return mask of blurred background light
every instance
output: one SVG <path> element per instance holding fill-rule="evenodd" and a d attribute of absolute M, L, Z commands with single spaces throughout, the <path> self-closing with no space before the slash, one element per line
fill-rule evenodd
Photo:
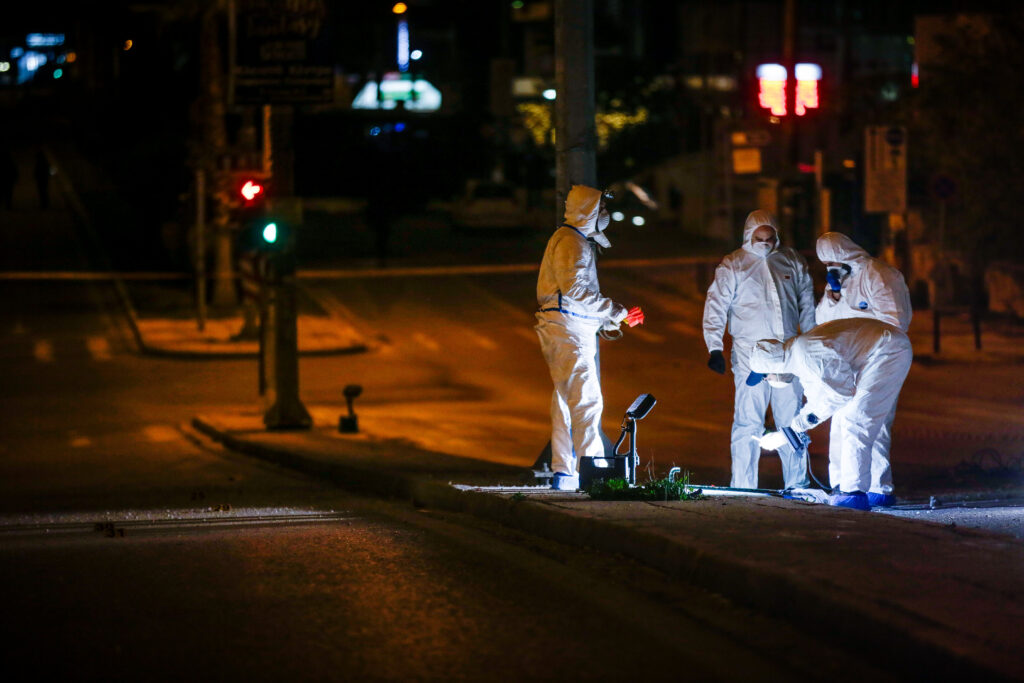
<path fill-rule="evenodd" d="M 29 33 L 26 38 L 26 44 L 30 47 L 49 47 L 63 45 L 65 41 L 65 34 L 35 33 Z"/>

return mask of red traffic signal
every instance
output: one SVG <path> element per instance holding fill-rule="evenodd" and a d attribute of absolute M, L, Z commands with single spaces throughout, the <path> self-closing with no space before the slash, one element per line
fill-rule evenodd
<path fill-rule="evenodd" d="M 242 198 L 248 203 L 254 202 L 264 194 L 265 188 L 260 182 L 252 179 L 246 179 L 241 186 L 239 191 Z"/>

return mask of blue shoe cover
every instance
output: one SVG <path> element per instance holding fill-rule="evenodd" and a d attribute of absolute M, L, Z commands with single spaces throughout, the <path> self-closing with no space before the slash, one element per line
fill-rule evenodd
<path fill-rule="evenodd" d="M 553 478 L 551 488 L 555 490 L 566 491 L 576 491 L 579 487 L 579 479 L 577 475 L 572 475 L 556 472 Z"/>
<path fill-rule="evenodd" d="M 870 505 L 866 494 L 858 491 L 851 493 L 840 492 L 833 494 L 829 497 L 828 504 L 831 506 L 836 506 L 866 511 L 870 510 Z"/>
<path fill-rule="evenodd" d="M 869 492 L 867 495 L 868 503 L 873 507 L 889 507 L 895 504 L 897 499 L 894 495 L 889 494 Z"/>

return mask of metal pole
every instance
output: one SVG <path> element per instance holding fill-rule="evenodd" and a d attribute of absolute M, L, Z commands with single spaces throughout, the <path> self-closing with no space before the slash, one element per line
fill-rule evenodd
<path fill-rule="evenodd" d="M 282 429 L 311 429 L 312 419 L 299 397 L 299 379 L 297 325 L 296 284 L 293 251 L 273 256 L 270 260 L 270 281 L 267 291 L 267 319 L 261 335 L 264 345 L 264 361 L 269 367 L 265 396 L 269 405 L 263 418 L 267 430 Z"/>
<path fill-rule="evenodd" d="M 266 379 L 266 398 L 270 406 L 264 414 L 264 423 L 267 429 L 310 429 L 313 421 L 299 396 L 299 375 L 296 288 L 295 237 L 298 225 L 288 225 L 285 229 L 281 251 L 269 257 L 266 314 L 261 335 L 264 345 L 264 362 L 268 369 Z M 270 124 L 273 154 L 275 200 L 294 200 L 294 159 L 291 149 L 293 111 L 290 106 L 279 106 L 274 108 Z"/>
<path fill-rule="evenodd" d="M 725 215 L 724 236 L 727 237 L 731 236 L 734 223 L 733 188 L 733 171 L 731 151 L 730 127 L 723 122 L 720 142 L 723 151 L 722 162 L 723 177 L 725 189 Z"/>
<path fill-rule="evenodd" d="M 196 266 L 197 325 L 200 332 L 204 331 L 206 319 L 206 253 L 205 234 L 206 230 L 205 223 L 206 206 L 205 197 L 205 172 L 201 168 L 196 170 Z"/>
<path fill-rule="evenodd" d="M 941 198 L 940 203 L 939 211 L 938 246 L 940 255 L 944 254 L 944 241 L 946 218 L 946 200 Z"/>
<path fill-rule="evenodd" d="M 823 195 L 824 185 L 824 152 L 820 149 L 816 149 L 814 153 L 815 187 L 815 196 L 814 235 L 815 239 L 826 231 L 824 227 L 826 221 L 824 217 L 824 199 Z"/>
<path fill-rule="evenodd" d="M 556 95 L 555 108 L 556 148 L 556 214 L 560 220 L 564 209 L 564 202 L 572 183 L 597 187 L 593 39 L 593 0 L 555 0 L 555 49 Z"/>
<path fill-rule="evenodd" d="M 227 85 L 227 106 L 230 108 L 234 106 L 237 51 L 237 21 L 236 4 L 235 0 L 227 0 L 228 44 L 229 53 L 228 58 Z"/>
<path fill-rule="evenodd" d="M 975 349 L 978 351 L 982 350 L 982 341 L 980 317 L 981 317 L 979 307 L 976 302 L 972 302 L 970 313 L 971 321 L 974 335 L 975 345 Z"/>
<path fill-rule="evenodd" d="M 782 65 L 786 71 L 785 94 L 785 116 L 782 121 L 782 157 L 781 176 L 785 188 L 792 179 L 799 178 L 796 168 L 797 164 L 798 148 L 796 105 L 795 47 L 796 39 L 796 11 L 795 0 L 785 0 L 783 10 L 783 30 Z M 790 234 L 790 245 L 798 248 L 802 246 L 801 237 L 797 229 L 798 219 L 796 206 L 791 214 L 793 223 L 783 226 Z M 779 208 L 786 214 L 786 205 L 782 204 Z"/>
<path fill-rule="evenodd" d="M 265 174 L 271 175 L 273 172 L 273 137 L 271 132 L 272 128 L 272 109 L 271 105 L 263 105 L 262 110 L 262 136 L 263 140 L 262 169 Z"/>

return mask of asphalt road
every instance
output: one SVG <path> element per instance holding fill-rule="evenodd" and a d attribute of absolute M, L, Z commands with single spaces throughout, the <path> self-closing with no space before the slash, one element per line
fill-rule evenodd
<path fill-rule="evenodd" d="M 450 275 L 303 281 L 309 293 L 342 319 L 361 329 L 378 347 L 368 356 L 303 361 L 303 394 L 307 402 L 341 411 L 340 386 L 357 381 L 366 387 L 360 402 L 367 426 L 414 441 L 428 448 L 529 466 L 548 438 L 550 381 L 532 325 L 534 273 Z M 627 330 L 621 340 L 601 343 L 602 380 L 605 402 L 604 429 L 615 440 L 622 414 L 638 394 L 648 392 L 659 398 L 657 406 L 640 425 L 639 443 L 642 466 L 660 474 L 675 465 L 692 472 L 696 482 L 727 484 L 733 379 L 710 372 L 700 324 L 703 302 L 700 284 L 704 276 L 696 267 L 641 265 L 618 267 L 609 259 L 600 272 L 603 293 L 628 306 L 642 305 L 648 319 L 644 326 Z M 1005 466 L 1018 456 L 1024 427 L 1019 394 L 1021 366 L 1010 357 L 1011 364 L 991 359 L 974 362 L 943 360 L 915 363 L 901 393 L 892 453 L 898 495 L 920 500 L 991 485 L 983 476 L 972 480 L 967 465 L 986 450 L 998 452 Z M 812 467 L 823 481 L 827 475 L 828 430 L 812 431 Z M 762 457 L 760 482 L 763 487 L 782 488 L 781 466 L 775 455 Z M 929 349 L 927 316 L 911 331 L 917 347 Z"/>
<path fill-rule="evenodd" d="M 4 282 L 0 287 L 0 375 L 5 379 L 0 405 L 4 438 L 0 444 L 0 634 L 10 655 L 1 668 L 5 680 L 68 679 L 137 680 L 331 680 L 584 678 L 613 679 L 686 674 L 704 679 L 776 676 L 826 677 L 804 654 L 807 646 L 864 675 L 882 675 L 854 656 L 769 617 L 759 616 L 622 560 L 557 546 L 467 520 L 355 499 L 329 486 L 226 452 L 204 441 L 186 426 L 192 414 L 254 406 L 256 379 L 252 361 L 201 362 L 141 357 L 134 351 L 109 284 Z M 306 400 L 337 400 L 341 384 L 356 379 L 367 383 L 368 405 L 436 400 L 449 408 L 507 393 L 455 376 L 473 367 L 495 369 L 494 360 L 478 353 L 467 368 L 454 356 L 425 363 L 432 337 L 398 337 L 359 362 L 350 359 L 303 359 Z M 386 304 L 400 316 L 416 283 L 405 283 Z M 486 380 L 501 386 L 513 364 Z M 407 357 L 407 343 L 422 348 Z"/>
<path fill-rule="evenodd" d="M 468 520 L 351 498 L 330 487 L 221 450 L 182 425 L 197 411 L 235 407 L 253 395 L 251 361 L 193 362 L 138 357 L 105 310 L 113 300 L 101 285 L 66 285 L 64 290 L 20 286 L 2 301 L 20 331 L 6 330 L 0 366 L 7 383 L 1 402 L 5 435 L 0 457 L 0 604 L 4 605 L 2 640 L 13 657 L 4 666 L 7 680 L 39 679 L 168 680 L 333 680 L 582 678 L 617 679 L 688 674 L 711 680 L 768 675 L 824 678 L 823 672 L 803 656 L 807 646 L 865 675 L 882 675 L 857 658 L 780 623 L 626 562 L 531 539 Z"/>
<path fill-rule="evenodd" d="M 805 655 L 811 652 L 860 675 L 890 681 L 884 671 L 777 620 L 760 616 L 620 559 L 597 556 L 424 511 L 417 512 L 335 496 L 344 509 L 283 521 L 236 519 L 233 526 L 165 517 L 103 526 L 49 524 L 46 531 L 15 525 L 0 528 L 4 643 L 31 680 L 513 680 L 532 679 L 629 680 L 641 677 L 693 676 L 705 681 L 793 676 L 822 681 L 828 673 Z M 7 662 L 7 680 L 23 680 Z"/>

